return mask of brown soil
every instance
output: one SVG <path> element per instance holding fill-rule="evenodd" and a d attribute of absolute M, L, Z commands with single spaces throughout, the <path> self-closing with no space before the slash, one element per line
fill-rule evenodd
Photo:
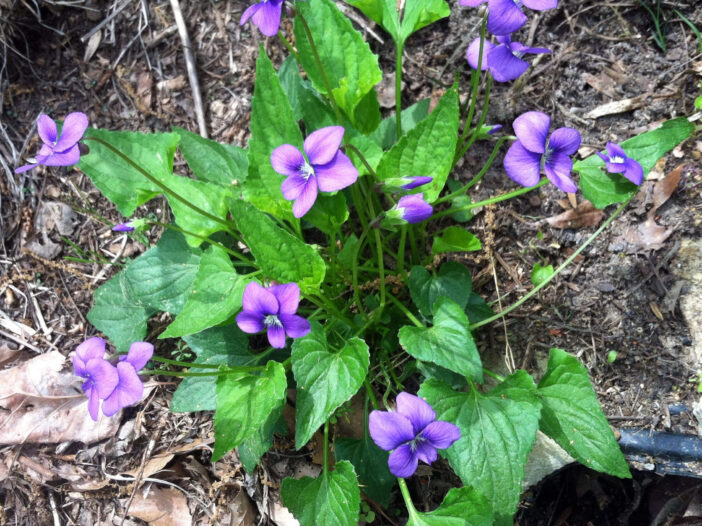
<path fill-rule="evenodd" d="M 144 244 L 114 236 L 104 222 L 123 219 L 82 174 L 74 170 L 38 168 L 19 177 L 10 170 L 37 147 L 32 125 L 41 111 L 60 117 L 73 110 L 86 111 L 93 126 L 115 130 L 164 131 L 177 125 L 197 132 L 194 106 L 181 46 L 169 2 L 131 2 L 99 30 L 100 38 L 80 40 L 124 2 L 106 5 L 90 0 L 71 7 L 45 0 L 34 13 L 26 3 L 0 0 L 0 42 L 6 61 L 0 69 L 0 108 L 2 115 L 0 199 L 1 209 L 0 309 L 6 317 L 39 331 L 9 365 L 54 348 L 66 354 L 94 331 L 85 320 L 96 287 L 115 272 L 119 262 L 145 251 Z M 499 365 L 507 360 L 540 376 L 549 348 L 560 347 L 578 355 L 589 369 L 597 392 L 614 426 L 698 433 L 692 411 L 700 366 L 691 354 L 692 338 L 677 306 L 677 296 L 687 288 L 670 270 L 682 239 L 700 237 L 700 143 L 690 139 L 656 168 L 662 176 L 684 163 L 684 182 L 658 213 L 658 223 L 675 229 L 658 250 L 629 246 L 621 240 L 625 228 L 642 222 L 650 205 L 646 192 L 538 298 L 478 335 L 482 351 Z M 236 524 L 234 506 L 251 506 L 250 517 L 274 507 L 279 481 L 292 470 L 309 465 L 309 451 L 295 452 L 290 442 L 282 438 L 253 477 L 245 476 L 233 454 L 212 466 L 206 445 L 191 449 L 187 445 L 212 435 L 211 414 L 173 415 L 167 411 L 174 384 L 159 385 L 141 406 L 125 411 L 119 435 L 99 444 L 32 445 L 5 447 L 0 453 L 9 469 L 0 483 L 4 504 L 0 524 L 120 523 L 128 499 L 137 493 L 133 483 L 107 477 L 136 469 L 161 452 L 174 452 L 166 471 L 151 475 L 181 487 L 196 523 Z M 609 4 L 590 0 L 564 3 L 559 11 L 536 16 L 523 32 L 535 46 L 551 47 L 554 56 L 539 58 L 522 82 L 494 86 L 488 122 L 507 125 L 525 110 L 549 112 L 555 125 L 579 128 L 585 149 L 601 149 L 607 140 L 621 141 L 672 117 L 692 114 L 701 68 L 696 38 L 683 22 L 670 21 L 665 56 L 651 39 L 652 20 L 635 0 Z M 489 247 L 488 258 L 471 262 L 476 290 L 496 306 L 510 304 L 530 289 L 530 272 L 535 262 L 559 265 L 595 228 L 555 229 L 542 221 L 569 206 L 555 188 L 545 187 L 540 192 L 478 213 L 469 227 Z M 196 57 L 210 138 L 246 145 L 255 59 L 261 35 L 237 23 L 248 1 L 181 2 Z M 406 50 L 404 104 L 439 95 L 457 67 L 463 67 L 462 86 L 467 84 L 463 52 L 479 21 L 475 10 L 454 7 L 451 17 L 412 36 Z M 605 518 L 590 519 L 578 506 L 561 523 L 554 489 L 541 488 L 523 504 L 544 510 L 543 520 L 519 514 L 521 524 L 617 524 L 634 499 L 635 490 L 622 490 L 622 502 Z M 74 211 L 63 231 L 50 230 L 43 236 L 39 210 L 49 202 L 67 203 Z M 504 176 L 500 157 L 473 194 L 475 201 L 514 185 Z M 447 489 L 446 479 L 424 476 L 410 486 L 418 493 L 431 489 L 424 503 L 435 506 Z M 458 166 L 457 178 L 470 179 L 490 153 L 479 143 Z M 635 109 L 594 119 L 583 116 L 604 102 L 635 98 Z M 393 69 L 392 43 L 376 28 L 384 43 L 365 33 L 385 70 Z M 702 7 L 695 2 L 665 2 L 666 10 L 674 7 L 701 26 Z M 80 466 L 94 486 L 83 486 L 65 474 L 70 466 Z M 286 52 L 275 38 L 264 42 L 274 62 L 280 63 Z M 164 201 L 156 198 L 146 206 L 160 217 L 168 213 Z M 17 341 L 0 332 L 0 350 L 18 348 Z M 52 478 L 17 459 L 26 458 L 43 465 Z M 69 261 L 67 255 L 93 260 L 96 253 L 104 259 L 91 264 Z M 395 524 L 377 510 L 376 524 Z M 613 364 L 606 360 L 611 350 L 618 352 Z M 580 497 L 564 492 L 572 503 Z M 142 523 L 130 517 L 124 524 Z M 151 243 L 161 234 L 152 231 Z"/>

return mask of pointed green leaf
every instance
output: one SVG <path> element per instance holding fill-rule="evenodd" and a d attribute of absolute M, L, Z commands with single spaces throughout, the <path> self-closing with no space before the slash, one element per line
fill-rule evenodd
<path fill-rule="evenodd" d="M 246 179 L 248 172 L 248 152 L 238 146 L 227 144 L 221 144 L 216 141 L 204 138 L 199 135 L 178 127 L 172 128 L 180 137 L 179 149 L 185 158 L 189 167 L 198 180 L 216 183 L 226 186 L 242 182 Z"/>
<path fill-rule="evenodd" d="M 292 203 L 284 199 L 281 190 L 281 184 L 286 177 L 275 172 L 271 163 L 271 155 L 274 149 L 283 144 L 291 144 L 302 151 L 303 140 L 292 108 L 278 78 L 277 74 L 262 45 L 256 63 L 256 79 L 252 103 L 250 128 L 252 133 L 249 143 L 249 175 L 243 186 L 244 197 L 260 209 L 277 217 L 297 221 L 292 214 Z"/>
<path fill-rule="evenodd" d="M 411 269 L 409 280 L 409 286 L 411 298 L 423 316 L 428 319 L 431 315 L 433 306 L 438 296 L 444 296 L 451 299 L 464 309 L 472 290 L 472 281 L 470 271 L 460 263 L 451 261 L 443 264 L 437 275 L 432 275 L 424 267 L 416 266 Z"/>
<path fill-rule="evenodd" d="M 459 109 L 457 92 L 454 87 L 447 91 L 431 114 L 402 136 L 398 142 L 384 155 L 377 169 L 377 175 L 381 181 L 392 177 L 428 175 L 434 177 L 433 181 L 417 190 L 423 192 L 425 199 L 430 203 L 436 199 L 443 188 L 451 168 L 457 141 Z"/>
<path fill-rule="evenodd" d="M 212 328 L 199 333 L 184 337 L 185 342 L 196 355 L 194 362 L 199 364 L 241 366 L 249 366 L 258 365 L 259 358 L 250 352 L 248 346 L 250 339 L 234 324 L 226 326 Z M 170 410 L 175 413 L 202 411 L 214 411 L 216 407 L 216 388 L 217 376 L 190 376 L 182 379 L 172 398 Z M 192 372 L 206 372 L 214 369 L 192 368 Z"/>
<path fill-rule="evenodd" d="M 212 245 L 203 253 L 191 291 L 183 308 L 175 319 L 158 338 L 172 338 L 197 333 L 226 321 L 241 308 L 243 291 L 249 280 L 238 275 L 235 270 L 227 253 L 219 247 Z"/>
<path fill-rule="evenodd" d="M 169 312 L 173 314 L 179 313 L 183 307 L 191 290 L 200 261 L 201 253 L 199 249 L 188 246 L 183 235 L 172 230 L 166 230 L 156 245 L 140 256 L 131 261 L 124 272 L 123 284 L 125 292 L 131 297 L 134 302 L 153 310 Z"/>
<path fill-rule="evenodd" d="M 394 114 L 382 120 L 378 127 L 369 137 L 373 139 L 383 150 L 388 150 L 396 143 L 397 137 L 396 118 Z M 402 128 L 404 133 L 406 133 L 414 128 L 420 122 L 428 116 L 428 112 L 431 100 L 427 98 L 421 100 L 409 107 L 402 110 Z"/>
<path fill-rule="evenodd" d="M 220 219 L 225 219 L 227 215 L 227 200 L 231 194 L 229 189 L 217 184 L 178 176 L 173 176 L 168 182 L 169 188 L 199 208 Z M 183 229 L 198 235 L 194 236 L 186 234 L 185 238 L 188 244 L 194 247 L 200 246 L 203 242 L 202 236 L 207 238 L 210 234 L 227 229 L 223 224 L 206 217 L 199 212 L 194 210 L 170 194 L 165 193 L 174 215 L 177 225 Z"/>
<path fill-rule="evenodd" d="M 136 341 L 143 341 L 147 332 L 147 320 L 157 311 L 146 306 L 136 303 L 126 291 L 124 284 L 126 270 L 123 270 L 96 290 L 94 296 L 94 304 L 87 316 L 88 321 L 98 330 L 104 333 L 119 351 L 127 351 L 132 343 Z"/>
<path fill-rule="evenodd" d="M 438 20 L 450 16 L 450 8 L 445 0 L 406 0 L 405 9 L 400 31 L 400 40 L 403 42 L 413 33 L 426 26 Z"/>
<path fill-rule="evenodd" d="M 445 451 L 450 463 L 465 485 L 470 485 L 488 499 L 499 522 L 511 524 L 507 520 L 516 510 L 521 492 L 521 483 L 528 454 L 535 439 L 539 421 L 541 404 L 536 394 L 536 387 L 531 377 L 525 371 L 517 371 L 485 395 L 473 389 L 469 393 L 453 391 L 448 385 L 433 379 L 424 382 L 419 392 L 435 409 L 438 419 L 457 424 L 461 431 L 461 438 Z"/>
<path fill-rule="evenodd" d="M 334 471 L 322 473 L 318 478 L 304 477 L 298 480 L 290 478 L 284 478 L 281 488 L 281 498 L 284 504 L 293 514 L 302 526 L 356 526 L 359 517 L 360 507 L 360 492 L 353 466 L 347 461 L 336 462 Z"/>
<path fill-rule="evenodd" d="M 419 513 L 411 514 L 406 526 L 494 526 L 494 517 L 490 505 L 482 495 L 470 487 L 450 489 L 440 507 L 433 511 L 426 513 Z"/>
<path fill-rule="evenodd" d="M 473 381 L 482 383 L 483 379 L 481 360 L 470 331 L 468 319 L 462 307 L 449 298 L 442 296 L 436 300 L 434 307 L 433 328 L 403 326 L 398 334 L 400 344 L 404 350 L 417 359 L 434 363 L 469 378 Z"/>
<path fill-rule="evenodd" d="M 323 281 L 326 269 L 324 261 L 315 249 L 276 225 L 273 220 L 250 204 L 240 200 L 233 199 L 229 202 L 233 218 L 245 242 L 248 246 L 265 276 L 282 283 L 297 282 L 303 292 L 319 292 L 319 286 Z"/>
<path fill-rule="evenodd" d="M 244 468 L 248 473 L 252 473 L 255 469 L 263 455 L 269 450 L 273 443 L 274 437 L 274 432 L 278 432 L 282 434 L 288 433 L 284 418 L 281 418 L 284 408 L 284 404 L 274 409 L 260 428 L 254 434 L 239 445 L 238 450 L 239 457 Z"/>
<path fill-rule="evenodd" d="M 685 118 L 683 117 L 664 122 L 659 128 L 646 132 L 621 143 L 622 147 L 627 155 L 640 163 L 646 176 L 655 165 L 665 154 L 690 136 L 694 130 L 694 125 Z M 580 187 L 585 198 L 589 200 L 598 208 L 602 209 L 611 204 L 623 202 L 638 191 L 638 187 L 619 174 L 607 174 L 603 168 L 606 164 L 594 153 L 585 160 L 576 162 L 573 167 L 574 171 L 580 174 Z"/>
<path fill-rule="evenodd" d="M 369 355 L 368 346 L 359 338 L 351 338 L 342 349 L 336 352 L 330 350 L 327 344 L 325 332 L 319 323 L 312 322 L 312 331 L 303 338 L 295 339 L 292 348 L 292 368 L 298 388 L 296 423 L 296 449 L 303 447 L 309 440 L 317 429 L 328 419 L 339 406 L 350 399 L 360 388 L 367 373 L 369 364 Z"/>
<path fill-rule="evenodd" d="M 122 215 L 130 217 L 137 207 L 163 192 L 163 191 L 132 166 L 103 145 L 88 138 L 95 137 L 108 143 L 121 152 L 151 175 L 166 184 L 173 173 L 173 160 L 179 137 L 173 133 L 163 133 L 145 134 L 130 132 L 114 132 L 89 128 L 85 135 L 85 144 L 89 146 L 90 153 L 81 157 L 77 167 L 87 175 L 95 185 L 117 208 Z"/>
<path fill-rule="evenodd" d="M 217 400 L 214 420 L 215 430 L 215 443 L 211 461 L 216 462 L 226 453 L 254 435 L 266 422 L 270 414 L 285 403 L 287 385 L 284 367 L 278 362 L 270 361 L 260 376 L 249 374 L 219 376 L 217 380 L 216 393 Z"/>
<path fill-rule="evenodd" d="M 577 359 L 560 349 L 551 349 L 546 373 L 539 383 L 537 392 L 543 404 L 540 426 L 545 433 L 555 440 L 572 456 L 589 468 L 623 478 L 631 478 L 630 471 L 590 382 L 587 370 Z"/>
<path fill-rule="evenodd" d="M 332 90 L 333 95 L 338 105 L 356 125 L 355 108 L 382 78 L 382 73 L 378 66 L 378 58 L 372 52 L 360 33 L 356 31 L 346 16 L 340 12 L 332 0 L 308 0 L 295 6 L 304 16 L 308 23 L 318 51 L 321 62 Z M 319 93 L 328 94 L 321 72 L 318 67 L 306 33 L 300 20 L 296 17 L 294 27 L 296 42 L 303 67 Z"/>
<path fill-rule="evenodd" d="M 464 252 L 481 250 L 482 246 L 480 240 L 470 232 L 464 228 L 459 226 L 448 226 L 439 236 L 434 238 L 434 242 L 432 248 L 432 253 L 436 254 L 452 252 Z"/>
<path fill-rule="evenodd" d="M 481 296 L 476 293 L 472 292 L 468 298 L 468 302 L 465 309 L 471 324 L 480 322 L 494 315 L 494 312 L 490 306 Z"/>
<path fill-rule="evenodd" d="M 341 438 L 334 441 L 337 460 L 348 460 L 353 464 L 364 493 L 385 508 L 389 505 L 391 488 L 395 485 L 396 479 L 389 470 L 388 463 L 389 454 L 377 446 L 366 432 L 363 439 Z"/>
<path fill-rule="evenodd" d="M 304 219 L 312 224 L 324 233 L 331 235 L 335 232 L 340 231 L 341 226 L 345 223 L 349 216 L 349 212 L 345 196 L 342 192 L 338 192 L 332 195 L 320 194 L 309 212 L 305 215 Z"/>

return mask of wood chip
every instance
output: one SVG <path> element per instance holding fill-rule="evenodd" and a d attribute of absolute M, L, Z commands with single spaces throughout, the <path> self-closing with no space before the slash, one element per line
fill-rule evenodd
<path fill-rule="evenodd" d="M 649 94 L 644 94 L 635 97 L 603 104 L 589 112 L 583 117 L 590 119 L 595 119 L 603 116 L 621 113 L 634 110 L 644 105 Z"/>

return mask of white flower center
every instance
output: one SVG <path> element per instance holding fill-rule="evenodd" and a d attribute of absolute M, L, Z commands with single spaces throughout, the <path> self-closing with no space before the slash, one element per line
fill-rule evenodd
<path fill-rule="evenodd" d="M 264 319 L 264 325 L 267 327 L 275 326 L 280 327 L 282 327 L 282 323 L 277 316 L 278 315 L 267 315 Z"/>
<path fill-rule="evenodd" d="M 621 164 L 625 163 L 625 159 L 623 157 L 617 156 L 613 156 L 615 157 L 610 157 L 610 162 L 613 163 L 617 164 Z"/>
<path fill-rule="evenodd" d="M 312 176 L 315 174 L 314 169 L 308 162 L 304 162 L 306 163 L 300 168 L 301 173 L 305 180 L 307 180 Z"/>

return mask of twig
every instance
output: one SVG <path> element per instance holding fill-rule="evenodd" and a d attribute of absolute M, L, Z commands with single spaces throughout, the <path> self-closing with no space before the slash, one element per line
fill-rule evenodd
<path fill-rule="evenodd" d="M 99 30 L 106 25 L 118 14 L 131 3 L 131 0 L 125 0 L 119 7 L 115 8 L 113 12 L 107 16 L 104 20 L 94 27 L 87 33 L 80 38 L 81 42 L 84 43 L 88 41 L 91 36 Z"/>
<path fill-rule="evenodd" d="M 192 52 L 191 43 L 183 17 L 179 2 L 179 0 L 170 0 L 174 15 L 175 20 L 183 47 L 187 70 L 192 93 L 196 116 L 198 121 L 200 135 L 204 138 L 208 137 L 204 112 L 197 73 L 195 67 L 195 61 Z"/>

